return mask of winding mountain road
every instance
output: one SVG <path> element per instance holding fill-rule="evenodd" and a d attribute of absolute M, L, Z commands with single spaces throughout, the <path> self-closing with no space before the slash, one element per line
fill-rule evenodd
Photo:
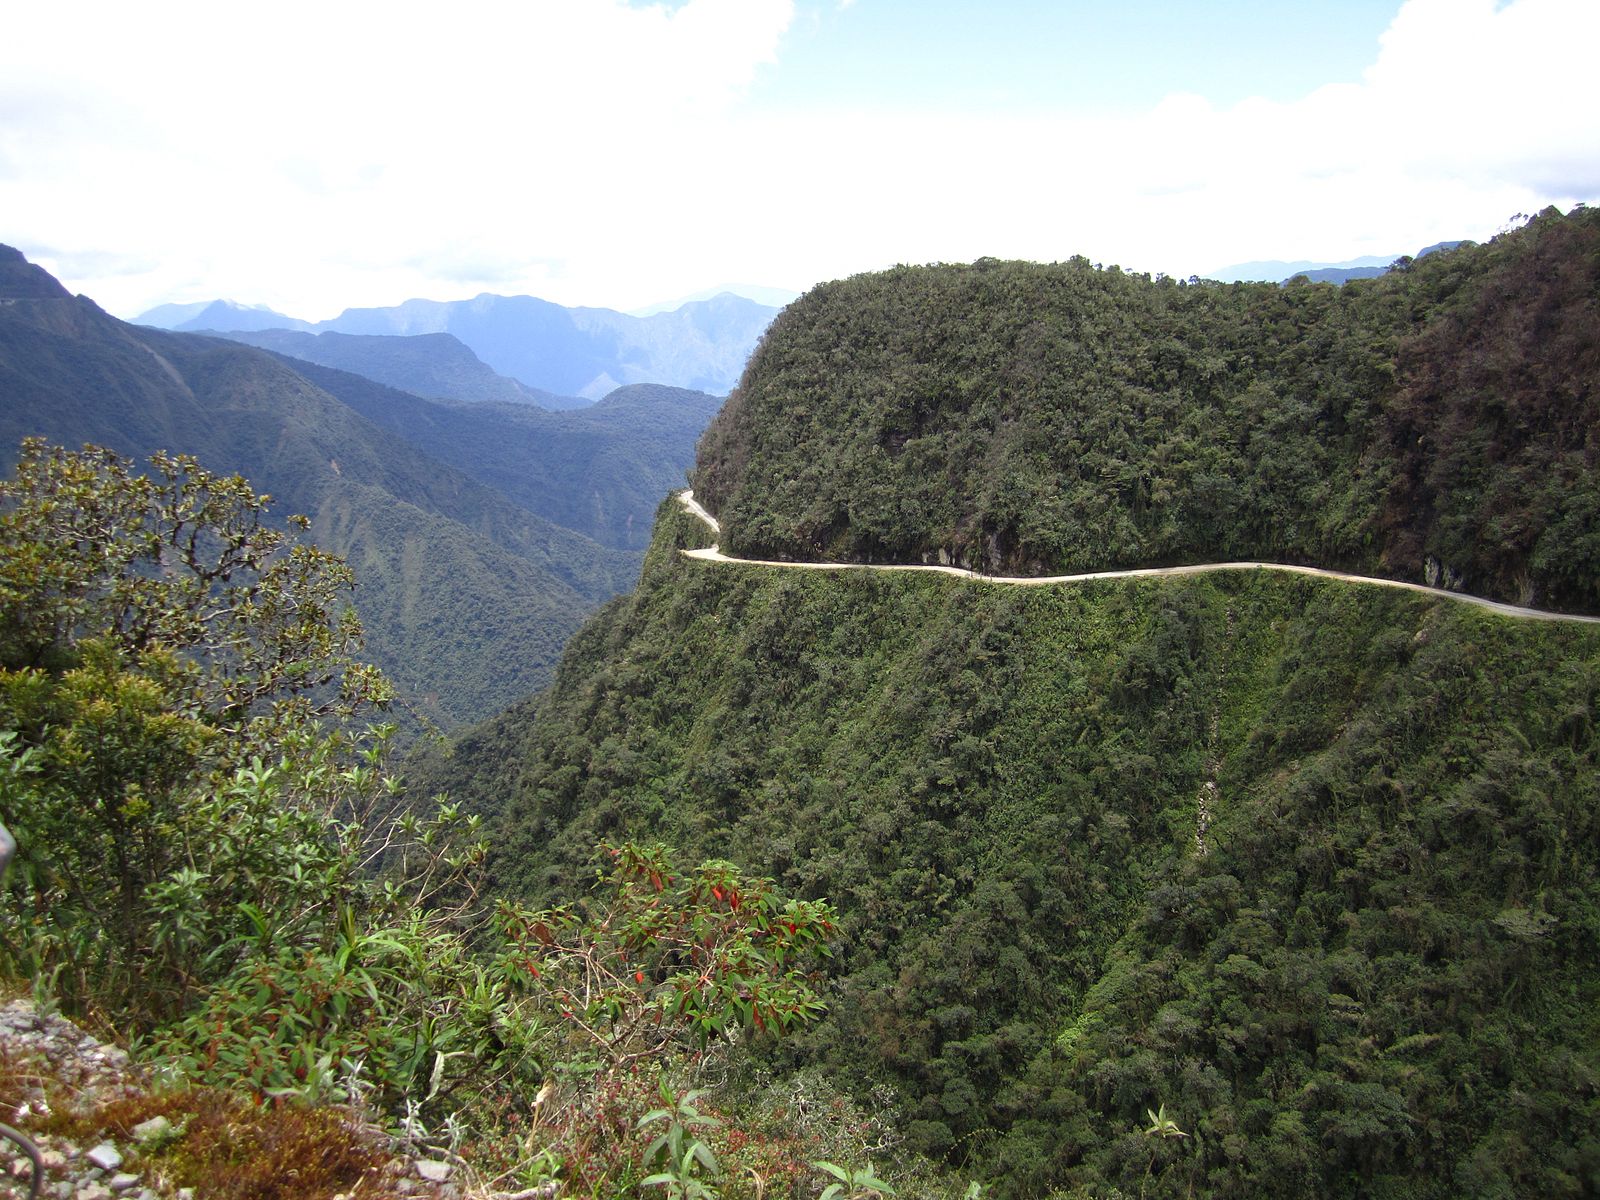
<path fill-rule="evenodd" d="M 1267 570 L 1403 590 L 1476 606 L 1514 619 L 1600 624 L 1600 617 L 1558 613 L 1506 603 L 1413 583 L 1304 566 L 1251 561 L 1197 564 L 1172 567 L 1125 569 L 1056 576 L 1022 577 L 984 575 L 964 568 L 926 564 L 865 564 L 746 559 L 727 556 L 715 545 L 705 548 L 680 551 L 684 556 L 701 561 L 819 571 L 855 571 L 859 570 L 938 573 L 986 583 L 1020 586 L 1072 584 L 1099 580 L 1194 575 L 1223 571 Z M 692 488 L 677 494 L 685 510 L 705 522 L 713 532 L 721 534 L 720 524 L 694 497 Z"/>

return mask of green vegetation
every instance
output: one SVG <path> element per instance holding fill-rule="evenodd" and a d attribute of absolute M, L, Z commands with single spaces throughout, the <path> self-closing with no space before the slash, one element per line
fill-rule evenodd
<path fill-rule="evenodd" d="M 10 667 L 1 815 L 23 826 L 66 796 L 116 798 L 96 820 L 163 820 L 204 853 L 193 888 L 157 860 L 139 874 L 131 922 L 106 854 L 54 874 L 27 863 L 2 945 L 12 965 L 58 982 L 88 963 L 79 1008 L 146 997 L 108 930 L 123 918 L 159 980 L 139 1025 L 194 1078 L 280 1094 L 360 1097 L 400 1127 L 473 1129 L 476 1154 L 529 1186 L 557 1173 L 575 1195 L 1076 1197 L 1585 1195 L 1600 1191 L 1600 734 L 1600 629 L 1523 621 L 1408 592 L 1257 571 L 1024 588 L 930 574 L 820 573 L 686 560 L 708 531 L 666 500 L 635 593 L 611 601 L 570 641 L 550 690 L 412 759 L 408 787 L 387 782 L 380 739 L 297 719 L 260 756 L 236 757 L 271 707 L 230 714 L 189 699 L 204 652 L 107 645 L 101 617 L 56 621 L 36 661 Z M 704 443 L 695 481 L 738 553 L 953 561 L 1016 572 L 1255 557 L 1354 567 L 1585 611 L 1600 606 L 1593 451 L 1600 219 L 1583 209 L 1347 287 L 1183 284 L 1074 263 L 905 269 L 820 287 L 779 320 Z M 68 860 L 63 821 L 24 840 Z M 253 827 L 292 825 L 268 840 L 295 852 L 264 863 Z M 502 904 L 490 922 L 473 889 L 479 867 Z M 305 906 L 307 877 L 336 903 Z M 74 921 L 92 900 L 112 922 Z M 135 592 L 169 576 L 134 570 Z"/>
<path fill-rule="evenodd" d="M 550 694 L 481 728 L 418 772 L 491 817 L 493 884 L 539 898 L 559 896 L 594 840 L 647 835 L 750 864 L 797 896 L 828 895 L 839 908 L 829 1014 L 773 1058 L 774 1069 L 819 1068 L 863 1101 L 877 1089 L 909 1144 L 990 1182 L 996 1196 L 1124 1192 L 1150 1195 L 1576 1194 L 1600 1180 L 1590 1131 L 1599 900 L 1595 712 L 1600 699 L 1600 635 L 1586 627 L 1523 623 L 1400 592 L 1260 573 L 1026 589 L 922 575 L 826 574 L 690 562 L 675 552 L 710 535 L 669 501 L 636 595 L 609 605 L 573 642 Z M 1152 1122 L 1189 1136 L 1145 1136 Z"/>
<path fill-rule="evenodd" d="M 1565 218 L 1552 210 L 1488 245 L 1432 254 L 1378 279 L 1337 286 L 1189 283 L 1101 269 L 1080 258 L 1054 265 L 996 262 L 897 270 L 821 285 L 781 313 L 701 447 L 694 488 L 724 524 L 724 550 L 745 556 L 887 561 L 948 560 L 983 570 L 1042 574 L 1231 559 L 1263 559 L 1346 567 L 1420 581 L 1428 574 L 1475 593 L 1586 612 L 1600 610 L 1600 492 L 1590 431 L 1600 418 L 1599 211 L 1578 209 Z"/>
<path fill-rule="evenodd" d="M 0 905 L 0 972 L 78 1016 L 132 1037 L 185 1086 L 137 1098 L 136 1108 L 182 1118 L 163 1159 L 179 1182 L 216 1170 L 220 1194 L 277 1195 L 286 1156 L 312 1152 L 330 1168 L 305 1194 L 344 1190 L 375 1152 L 336 1115 L 267 1117 L 256 1106 L 330 1101 L 358 1106 L 414 1146 L 465 1146 L 481 1170 L 532 1183 L 555 1177 L 592 1195 L 626 1195 L 656 1164 L 643 1115 L 657 1086 L 727 1068 L 737 1046 L 813 1022 L 823 1009 L 812 980 L 835 916 L 824 902 L 790 900 L 723 860 L 684 870 L 660 845 L 605 844 L 593 891 L 550 909 L 486 903 L 474 881 L 486 849 L 475 818 L 444 802 L 408 802 L 384 763 L 388 729 L 362 725 L 388 693 L 382 677 L 355 658 L 361 631 L 348 607 L 349 568 L 270 524 L 264 501 L 240 478 L 213 475 L 183 456 L 156 456 L 145 475 L 103 449 L 69 453 L 31 442 L 0 499 L 0 817 L 21 844 Z M 6 1064 L 0 1087 L 8 1119 L 105 1130 L 133 1111 L 23 1105 L 37 1069 Z M 746 1163 L 764 1143 L 731 1120 L 717 1156 Z M 790 1125 L 784 1161 L 825 1148 Z M 243 1153 L 218 1162 L 230 1139 Z"/>
<path fill-rule="evenodd" d="M 660 492 L 679 483 L 715 401 L 701 394 L 647 389 L 577 414 L 544 413 L 524 405 L 456 409 L 216 338 L 133 327 L 113 319 L 10 251 L 0 255 L 0 300 L 0 345 L 0 466 L 9 467 L 26 435 L 70 446 L 95 443 L 140 460 L 158 451 L 189 453 L 215 470 L 239 472 L 287 508 L 310 516 L 315 544 L 348 560 L 361 583 L 355 599 L 367 631 L 367 653 L 390 677 L 401 701 L 395 717 L 409 733 L 420 717 L 447 728 L 494 713 L 547 683 L 564 643 L 591 610 L 633 582 Z"/>
<path fill-rule="evenodd" d="M 701 392 L 644 384 L 620 388 L 592 406 L 564 413 L 511 404 L 438 404 L 382 387 L 343 372 L 301 365 L 297 368 L 316 384 L 366 418 L 529 511 L 612 548 L 641 554 L 649 544 L 652 516 L 662 494 L 681 487 L 698 438 L 722 404 L 721 399 Z"/>

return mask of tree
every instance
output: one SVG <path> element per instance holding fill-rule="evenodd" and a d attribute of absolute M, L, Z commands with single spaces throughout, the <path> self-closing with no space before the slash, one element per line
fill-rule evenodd
<path fill-rule="evenodd" d="M 269 497 L 256 495 L 241 477 L 212 475 L 190 457 L 156 453 L 145 476 L 108 449 L 69 452 L 32 439 L 24 443 L 15 479 L 0 485 L 0 813 L 22 847 L 12 889 L 18 912 L 4 923 L 1 947 L 18 970 L 51 978 L 66 1003 L 78 1012 L 109 1005 L 146 1024 L 182 1009 L 199 976 L 226 970 L 231 960 L 215 953 L 246 920 L 237 906 L 258 901 L 276 848 L 241 839 L 245 813 L 212 803 L 251 762 L 281 760 L 277 805 L 301 824 L 296 845 L 320 847 L 299 867 L 322 870 L 316 898 L 300 888 L 298 906 L 327 899 L 388 842 L 378 811 L 396 795 L 365 751 L 380 743 L 353 725 L 389 695 L 382 676 L 356 659 L 362 629 L 347 601 L 352 575 L 342 560 L 294 539 L 302 518 L 281 529 L 265 519 Z M 186 871 L 205 880 L 205 903 L 183 917 L 202 937 L 177 938 L 161 907 L 175 877 Z M 290 912 L 271 915 L 293 928 Z"/>
<path fill-rule="evenodd" d="M 255 494 L 242 476 L 215 476 L 188 455 L 154 454 L 146 476 L 112 451 L 90 446 L 74 453 L 31 438 L 24 442 L 15 480 L 0 485 L 0 666 L 9 671 L 34 669 L 58 673 L 77 664 L 84 641 L 105 642 L 130 663 L 160 652 L 178 656 L 182 679 L 173 679 L 186 710 L 233 734 L 266 706 L 294 706 L 297 716 L 343 714 L 389 696 L 378 672 L 356 660 L 363 631 L 347 599 L 354 577 L 342 559 L 294 539 L 309 524 L 304 517 L 289 517 L 286 530 L 266 522 L 268 496 Z"/>

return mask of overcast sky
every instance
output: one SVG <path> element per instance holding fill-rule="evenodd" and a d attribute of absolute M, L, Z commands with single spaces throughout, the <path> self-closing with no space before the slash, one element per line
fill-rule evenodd
<path fill-rule="evenodd" d="M 1593 85 L 1600 16 L 1597 0 L 969 0 L 685 0 L 663 4 L 576 0 L 219 3 L 56 1 L 8 6 L 0 49 L 0 237 L 121 317 L 161 303 L 226 297 L 317 320 L 349 307 L 494 292 L 629 309 L 731 282 L 792 288 L 901 262 L 1074 256 L 1182 277 L 1253 259 L 1334 260 L 1404 253 L 1445 238 L 1488 239 L 1514 214 L 1597 199 L 1600 140 Z"/>

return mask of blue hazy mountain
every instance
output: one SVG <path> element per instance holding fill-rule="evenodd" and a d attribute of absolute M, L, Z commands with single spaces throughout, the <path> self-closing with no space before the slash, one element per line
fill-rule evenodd
<path fill-rule="evenodd" d="M 245 305 L 226 299 L 182 304 L 164 304 L 140 314 L 132 323 L 181 332 L 210 331 L 226 332 L 277 329 L 305 330 L 310 328 L 309 323 L 285 315 L 263 305 Z"/>
<path fill-rule="evenodd" d="M 221 300 L 199 305 L 165 305 L 140 315 L 134 323 L 187 331 L 233 334 L 283 328 L 305 333 L 391 337 L 449 333 L 492 370 L 545 394 L 594 401 L 627 384 L 654 383 L 724 395 L 736 384 L 751 351 L 779 308 L 725 291 L 707 299 L 686 302 L 671 310 L 640 317 L 605 308 L 570 308 L 530 296 L 481 295 L 463 302 L 414 299 L 389 307 L 347 309 L 333 319 L 311 324 L 264 309 Z M 341 368 L 361 372 L 360 367 L 328 362 Z"/>
<path fill-rule="evenodd" d="M 221 336 L 321 366 L 357 374 L 371 380 L 425 398 L 480 402 L 495 401 L 534 405 L 553 410 L 584 407 L 589 401 L 536 389 L 494 371 L 457 338 L 449 333 L 385 336 L 329 332 L 317 334 L 288 328 L 254 331 L 218 331 Z"/>
<path fill-rule="evenodd" d="M 1305 260 L 1293 261 L 1265 260 L 1234 264 L 1219 268 L 1205 277 L 1225 282 L 1285 282 L 1302 274 L 1311 282 L 1343 283 L 1355 279 L 1371 278 L 1383 275 L 1402 255 L 1366 256 L 1335 263 Z M 1461 240 L 1440 241 L 1420 250 L 1413 257 L 1420 258 L 1437 251 L 1451 249 L 1464 244 Z"/>
<path fill-rule="evenodd" d="M 650 382 L 722 395 L 733 389 L 756 342 L 779 310 L 728 292 L 706 300 L 687 303 L 672 311 L 639 318 L 605 308 L 569 308 L 530 296 L 481 295 L 471 300 L 445 302 L 416 299 L 388 308 L 350 309 L 314 330 L 367 335 L 453 334 L 494 370 L 540 390 L 595 400 L 624 385 Z"/>

